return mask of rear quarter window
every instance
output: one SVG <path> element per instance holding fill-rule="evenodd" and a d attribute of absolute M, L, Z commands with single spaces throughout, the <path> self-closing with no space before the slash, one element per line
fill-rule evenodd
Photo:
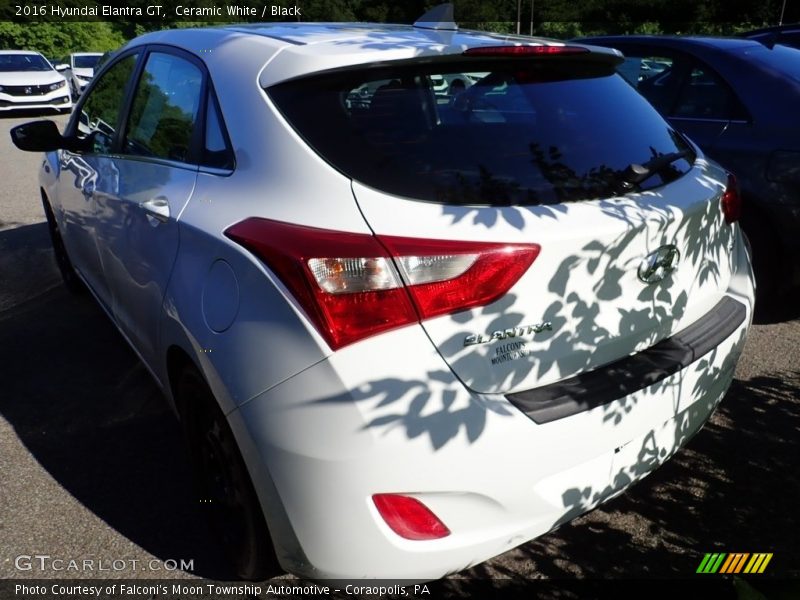
<path fill-rule="evenodd" d="M 631 86 L 604 63 L 561 59 L 453 62 L 445 65 L 406 65 L 395 68 L 361 69 L 318 75 L 273 86 L 266 90 L 292 126 L 326 161 L 349 177 L 390 194 L 448 204 L 519 205 L 549 204 L 612 196 L 619 192 L 621 174 L 631 163 L 644 163 L 656 156 L 687 150 L 685 142 Z M 682 159 L 640 184 L 643 190 L 661 185 L 689 171 L 690 161 Z"/>

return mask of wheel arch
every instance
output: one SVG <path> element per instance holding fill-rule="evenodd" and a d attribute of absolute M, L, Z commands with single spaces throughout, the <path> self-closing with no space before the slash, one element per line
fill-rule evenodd
<path fill-rule="evenodd" d="M 187 351 L 177 344 L 172 344 L 167 348 L 166 355 L 166 372 L 168 385 L 164 388 L 169 392 L 168 397 L 169 404 L 180 420 L 182 420 L 186 414 L 187 407 L 183 405 L 186 401 L 180 397 L 178 388 L 181 375 L 187 368 L 193 369 L 202 376 L 202 372 L 194 360 Z"/>
<path fill-rule="evenodd" d="M 288 572 L 302 572 L 307 569 L 308 561 L 299 543 L 272 477 L 254 445 L 240 411 L 236 410 L 225 416 L 245 465 L 264 517 L 278 563 Z M 186 425 L 186 419 L 191 413 L 191 408 L 179 392 L 182 373 L 187 369 L 193 370 L 204 381 L 213 397 L 213 391 L 198 364 L 186 350 L 174 342 L 166 350 L 166 365 L 168 384 L 164 389 L 169 392 L 171 405 L 180 420 Z"/>

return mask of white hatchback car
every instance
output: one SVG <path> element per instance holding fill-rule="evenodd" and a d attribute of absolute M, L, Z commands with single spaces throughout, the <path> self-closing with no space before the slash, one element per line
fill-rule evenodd
<path fill-rule="evenodd" d="M 0 50 L 0 111 L 42 109 L 48 108 L 67 112 L 73 107 L 66 79 L 40 54 L 32 51 Z"/>
<path fill-rule="evenodd" d="M 738 222 L 740 202 L 734 180 L 673 128 L 614 71 L 622 56 L 611 49 L 463 31 L 429 16 L 414 26 L 284 23 L 155 32 L 136 39 L 115 54 L 85 91 L 62 137 L 50 121 L 22 125 L 11 134 L 21 149 L 47 152 L 39 184 L 58 260 L 69 286 L 87 285 L 154 376 L 184 423 L 205 502 L 242 578 L 263 577 L 272 545 L 284 569 L 314 579 L 369 577 L 427 580 L 466 568 L 540 535 L 620 492 L 669 458 L 702 426 L 727 391 L 751 320 L 754 278 Z M 437 103 L 431 82 L 457 72 L 474 79 L 455 102 Z"/>

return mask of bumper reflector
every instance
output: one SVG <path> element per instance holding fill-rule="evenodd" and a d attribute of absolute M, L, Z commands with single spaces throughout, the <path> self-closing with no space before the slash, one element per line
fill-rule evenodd
<path fill-rule="evenodd" d="M 372 499 L 381 516 L 393 531 L 403 538 L 413 540 L 429 540 L 442 538 L 448 536 L 451 532 L 438 518 L 434 513 L 418 500 L 412 497 L 395 494 L 374 494 Z"/>

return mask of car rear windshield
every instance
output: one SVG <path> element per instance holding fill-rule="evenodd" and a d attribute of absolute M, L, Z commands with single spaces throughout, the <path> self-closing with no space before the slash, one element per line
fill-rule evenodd
<path fill-rule="evenodd" d="M 80 68 L 85 69 L 94 68 L 102 55 L 78 55 L 74 57 L 74 62 L 75 68 Z"/>
<path fill-rule="evenodd" d="M 649 189 L 670 182 L 690 170 L 694 157 L 687 144 L 629 84 L 614 72 L 613 65 L 596 61 L 547 58 L 535 60 L 517 59 L 404 65 L 391 68 L 362 68 L 318 75 L 282 83 L 266 90 L 286 119 L 316 152 L 345 175 L 376 189 L 399 196 L 452 204 L 533 205 L 609 197 L 634 189 Z M 650 162 L 655 156 L 682 154 L 636 186 L 625 181 L 625 169 Z"/>

